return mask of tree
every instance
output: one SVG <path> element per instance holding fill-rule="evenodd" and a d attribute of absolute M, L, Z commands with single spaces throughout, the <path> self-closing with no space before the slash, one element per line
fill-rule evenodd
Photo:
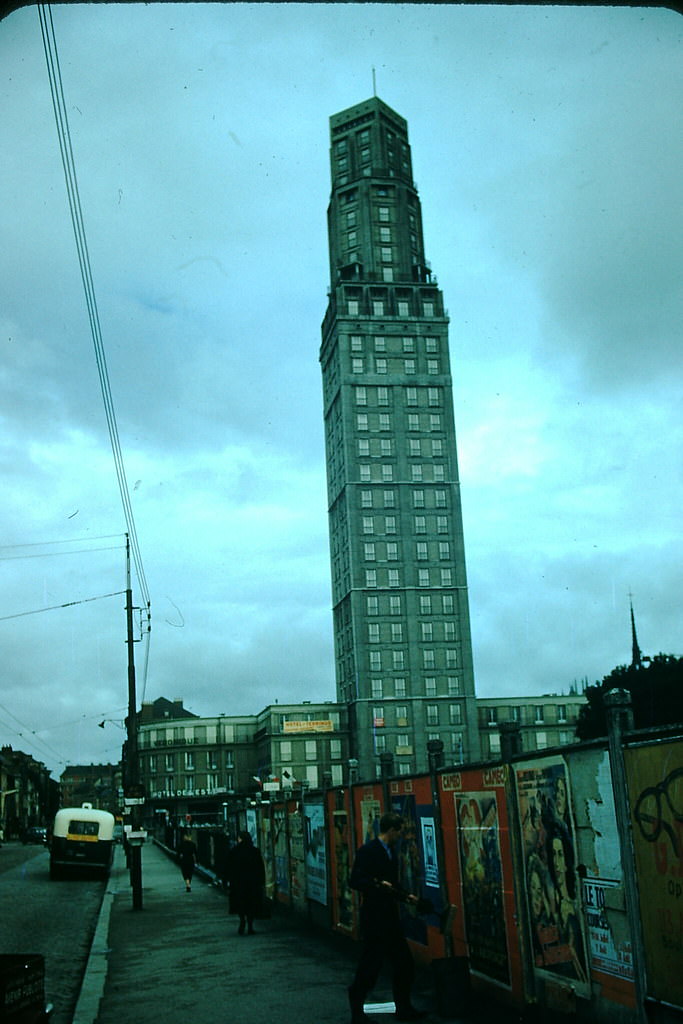
<path fill-rule="evenodd" d="M 616 667 L 600 682 L 586 688 L 585 692 L 587 703 L 580 711 L 576 733 L 578 740 L 607 736 L 606 719 L 602 696 L 611 689 L 627 689 L 632 695 L 635 728 L 640 729 L 683 722 L 683 659 L 672 655 L 658 654 L 646 664 Z"/>

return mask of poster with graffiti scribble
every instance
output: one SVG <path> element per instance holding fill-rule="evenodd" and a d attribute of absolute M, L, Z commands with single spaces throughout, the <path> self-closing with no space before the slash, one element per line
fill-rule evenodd
<path fill-rule="evenodd" d="M 465 926 L 472 968 L 509 985 L 509 971 L 503 902 L 502 876 L 497 805 L 495 795 L 488 791 L 456 794 L 454 798 L 457 821 L 464 905 Z"/>
<path fill-rule="evenodd" d="M 587 947 L 576 864 L 574 833 L 567 768 L 563 758 L 547 758 L 517 768 L 516 781 L 522 834 L 527 902 L 535 968 L 555 976 L 573 980 L 577 985 L 577 991 L 588 992 Z"/>
<path fill-rule="evenodd" d="M 625 750 L 624 754 L 632 819 L 632 829 L 646 962 L 648 996 L 683 1007 L 683 876 L 683 741 L 659 743 Z"/>

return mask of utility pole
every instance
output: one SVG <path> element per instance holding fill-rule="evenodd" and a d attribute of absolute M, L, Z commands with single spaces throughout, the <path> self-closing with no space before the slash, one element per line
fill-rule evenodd
<path fill-rule="evenodd" d="M 127 737 L 126 776 L 124 780 L 124 802 L 130 812 L 130 831 L 128 841 L 130 879 L 133 901 L 133 909 L 142 909 L 142 864 L 141 849 L 142 845 L 140 813 L 141 799 L 139 780 L 136 684 L 134 656 L 133 615 L 130 556 L 130 541 L 127 533 L 126 538 L 126 604 L 128 667 L 128 714 L 126 719 Z"/>

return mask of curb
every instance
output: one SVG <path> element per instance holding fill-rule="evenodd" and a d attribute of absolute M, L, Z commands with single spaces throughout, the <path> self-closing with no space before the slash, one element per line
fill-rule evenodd
<path fill-rule="evenodd" d="M 100 1002 L 102 998 L 107 974 L 109 949 L 108 940 L 111 909 L 115 895 L 128 883 L 122 847 L 117 845 L 115 849 L 114 860 L 100 910 L 76 1006 L 71 1024 L 95 1024 L 99 1011 Z"/>

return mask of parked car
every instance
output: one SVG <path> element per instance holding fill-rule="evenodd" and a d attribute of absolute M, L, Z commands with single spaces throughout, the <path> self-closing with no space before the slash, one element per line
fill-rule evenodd
<path fill-rule="evenodd" d="M 33 826 L 27 829 L 24 835 L 23 841 L 26 843 L 47 845 L 47 830 L 45 827 Z"/>

